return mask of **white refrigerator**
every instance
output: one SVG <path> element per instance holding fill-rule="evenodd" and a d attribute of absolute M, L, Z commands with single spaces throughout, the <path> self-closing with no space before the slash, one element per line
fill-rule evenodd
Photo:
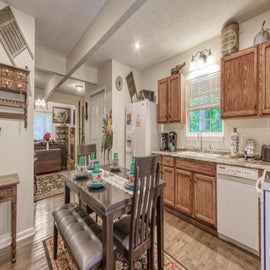
<path fill-rule="evenodd" d="M 152 150 L 160 150 L 160 126 L 157 122 L 157 104 L 146 99 L 142 101 L 126 105 L 125 130 L 125 167 L 129 168 L 132 160 L 132 156 L 145 156 L 150 155 Z"/>

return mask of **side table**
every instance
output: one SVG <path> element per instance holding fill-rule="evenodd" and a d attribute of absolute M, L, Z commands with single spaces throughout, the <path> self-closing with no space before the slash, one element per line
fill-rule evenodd
<path fill-rule="evenodd" d="M 11 246 L 11 257 L 12 263 L 16 262 L 16 218 L 17 212 L 16 208 L 17 200 L 17 185 L 19 182 L 18 174 L 9 174 L 11 175 L 6 175 L 0 176 L 0 203 L 8 201 L 11 201 L 11 235 L 12 239 Z"/>

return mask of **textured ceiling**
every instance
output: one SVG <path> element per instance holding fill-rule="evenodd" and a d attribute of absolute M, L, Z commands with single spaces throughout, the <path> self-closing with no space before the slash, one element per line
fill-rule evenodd
<path fill-rule="evenodd" d="M 100 66 L 106 61 L 113 58 L 122 63 L 139 70 L 143 70 L 181 52 L 193 47 L 206 40 L 220 34 L 222 27 L 227 23 L 233 21 L 241 22 L 266 10 L 270 8 L 270 0 L 228 0 L 224 1 L 218 0 L 209 0 L 205 1 L 197 0 L 148 0 L 132 18 L 127 21 L 114 35 L 89 58 L 88 64 Z M 141 42 L 142 46 L 141 50 L 136 52 L 132 47 L 135 41 Z"/>
<path fill-rule="evenodd" d="M 4 0 L 4 2 L 29 15 L 36 18 L 36 46 L 39 48 L 44 49 L 57 55 L 66 56 L 75 45 L 83 33 L 90 24 L 107 1 L 108 0 L 32 0 Z"/>
<path fill-rule="evenodd" d="M 186 0 L 148 0 L 104 43 L 99 46 L 90 56 L 86 64 L 95 67 L 99 67 L 110 58 L 139 70 L 143 70 L 202 42 L 218 34 L 226 23 L 236 21 L 240 23 L 265 11 L 270 9 L 270 0 L 264 0 Z M 67 56 L 84 32 L 107 1 L 103 0 L 23 0 L 3 0 L 8 4 L 36 18 L 36 47 L 61 56 Z M 35 81 L 37 87 L 44 88 L 51 74 L 38 72 Z M 143 45 L 139 51 L 134 51 L 133 45 L 137 40 Z M 265 24 L 270 25 L 270 21 Z M 60 91 L 64 91 L 63 86 Z"/>

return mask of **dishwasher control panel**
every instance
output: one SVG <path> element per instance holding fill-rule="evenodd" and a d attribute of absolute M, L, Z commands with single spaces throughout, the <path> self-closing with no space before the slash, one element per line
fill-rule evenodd
<path fill-rule="evenodd" d="M 252 169 L 240 167 L 235 166 L 223 165 L 217 165 L 217 174 L 229 175 L 232 176 L 254 180 L 256 181 L 258 178 L 258 170 L 256 169 Z"/>

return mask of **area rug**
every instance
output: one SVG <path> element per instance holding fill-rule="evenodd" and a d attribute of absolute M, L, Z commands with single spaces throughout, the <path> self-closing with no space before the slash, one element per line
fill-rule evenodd
<path fill-rule="evenodd" d="M 77 270 L 76 266 L 74 265 L 72 260 L 69 254 L 64 246 L 61 236 L 58 236 L 58 255 L 57 260 L 53 260 L 53 236 L 43 241 L 43 244 L 48 264 L 49 270 Z M 164 270 L 187 270 L 187 269 L 167 253 L 164 251 Z M 119 254 L 117 254 L 116 270 L 123 270 L 128 269 L 126 260 Z M 147 270 L 147 263 L 146 255 L 141 257 L 141 259 L 136 262 L 135 269 L 138 270 Z M 156 259 L 157 251 L 155 247 L 155 265 L 156 265 L 155 269 L 157 270 L 157 263 Z"/>
<path fill-rule="evenodd" d="M 45 174 L 37 176 L 36 177 L 36 191 L 34 195 L 34 200 L 35 202 L 40 200 L 54 196 L 60 194 L 64 192 L 64 181 L 62 177 L 61 173 L 52 173 L 50 174 Z"/>

